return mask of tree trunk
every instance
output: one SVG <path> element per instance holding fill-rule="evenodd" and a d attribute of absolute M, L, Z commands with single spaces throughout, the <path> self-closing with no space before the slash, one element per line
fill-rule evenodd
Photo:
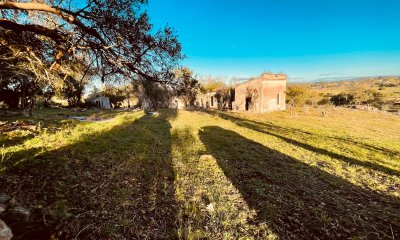
<path fill-rule="evenodd" d="M 31 99 L 31 101 L 29 113 L 29 117 L 32 117 L 33 115 L 33 111 L 35 99 L 35 96 L 32 96 Z"/>

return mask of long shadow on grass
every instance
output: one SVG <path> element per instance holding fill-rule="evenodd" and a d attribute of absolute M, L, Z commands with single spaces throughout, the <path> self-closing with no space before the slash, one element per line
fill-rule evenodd
<path fill-rule="evenodd" d="M 25 136 L 20 136 L 14 137 L 10 139 L 9 137 L 5 136 L 0 136 L 0 147 L 7 147 L 21 144 L 27 140 L 28 140 L 34 137 L 34 135 L 23 135 Z"/>
<path fill-rule="evenodd" d="M 174 193 L 174 171 L 172 166 L 170 124 L 168 119 L 175 118 L 176 112 L 172 111 L 162 111 L 159 116 L 146 115 L 136 120 L 129 119 L 107 131 L 85 136 L 77 142 L 62 149 L 38 155 L 15 165 L 10 162 L 8 166 L 13 166 L 0 174 L 0 185 L 1 193 L 12 194 L 19 203 L 32 209 L 31 223 L 23 224 L 13 223 L 9 217 L 4 217 L 13 230 L 16 239 L 49 239 L 52 234 L 59 239 L 176 239 L 176 207 Z M 16 157 L 8 161 L 19 161 Z M 16 155 L 25 155 L 23 152 Z"/>
<path fill-rule="evenodd" d="M 362 239 L 389 239 L 400 237 L 400 200 L 360 188 L 342 179 L 305 164 L 293 158 L 248 139 L 232 131 L 214 126 L 201 129 L 199 135 L 206 148 L 208 153 L 214 156 L 224 173 L 240 192 L 250 207 L 257 211 L 258 221 L 267 223 L 282 239 L 348 239 L 352 237 L 358 237 Z"/>
<path fill-rule="evenodd" d="M 240 126 L 247 128 L 266 134 L 276 137 L 288 143 L 316 153 L 328 156 L 345 162 L 351 164 L 357 165 L 386 173 L 386 174 L 400 176 L 400 172 L 394 169 L 375 163 L 368 161 L 362 161 L 355 158 L 350 157 L 340 154 L 299 141 L 289 135 L 308 137 L 313 134 L 307 132 L 292 128 L 285 128 L 270 124 L 263 123 L 237 117 L 224 113 L 218 113 L 218 115 L 224 118 L 231 121 Z M 371 149 L 376 149 L 376 147 L 367 145 L 363 147 L 367 147 Z M 394 152 L 387 151 L 393 156 L 397 154 Z M 349 144 L 357 144 L 354 142 L 349 142 Z M 315 136 L 318 137 L 325 138 L 325 136 Z M 333 138 L 333 140 L 340 141 L 336 138 Z M 215 114 L 211 112 L 207 113 Z"/>

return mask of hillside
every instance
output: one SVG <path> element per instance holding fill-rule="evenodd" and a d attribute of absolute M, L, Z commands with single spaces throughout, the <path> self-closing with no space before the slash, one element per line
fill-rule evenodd
<path fill-rule="evenodd" d="M 308 90 L 308 97 L 314 101 L 312 102 L 317 102 L 325 98 L 329 98 L 332 96 L 340 94 L 348 94 L 362 99 L 367 97 L 368 94 L 375 93 L 379 94 L 380 98 L 380 102 L 375 104 L 379 109 L 394 112 L 399 112 L 400 108 L 394 103 L 400 103 L 400 77 L 377 77 L 373 78 L 364 78 L 349 80 L 327 82 L 305 83 L 288 83 L 288 87 L 295 86 Z"/>

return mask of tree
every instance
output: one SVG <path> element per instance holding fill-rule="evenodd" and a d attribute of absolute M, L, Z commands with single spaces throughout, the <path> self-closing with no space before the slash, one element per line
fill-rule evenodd
<path fill-rule="evenodd" d="M 67 100 L 70 107 L 78 107 L 82 101 L 82 96 L 86 86 L 91 82 L 91 80 L 95 74 L 93 69 L 91 68 L 91 64 L 89 65 L 84 61 L 77 59 L 64 65 L 62 72 L 58 73 L 59 77 L 63 79 L 59 88 L 60 95 Z"/>
<path fill-rule="evenodd" d="M 226 87 L 222 88 L 218 88 L 216 91 L 215 97 L 216 97 L 218 104 L 218 108 L 220 109 L 231 108 L 231 106 L 227 106 L 234 98 L 235 92 L 234 88 Z"/>
<path fill-rule="evenodd" d="M 49 85 L 42 89 L 40 95 L 43 99 L 43 107 L 48 108 L 50 107 L 50 103 L 52 98 L 56 93 L 54 87 L 50 85 Z"/>
<path fill-rule="evenodd" d="M 39 58 L 51 70 L 59 70 L 66 62 L 74 60 L 84 53 L 93 64 L 102 80 L 113 80 L 118 77 L 127 77 L 133 80 L 142 78 L 148 81 L 160 82 L 169 81 L 168 75 L 182 57 L 180 44 L 174 34 L 173 30 L 168 27 L 158 31 L 153 30 L 146 12 L 141 9 L 145 0 L 88 0 L 85 5 L 74 1 L 60 0 L 62 1 L 44 0 L 40 1 L 22 1 L 12 2 L 0 1 L 0 28 L 10 30 L 17 35 L 29 34 L 47 44 L 48 51 L 52 56 L 45 59 Z M 26 42 L 28 43 L 18 42 L 19 46 L 27 48 L 37 47 L 37 43 Z M 52 59 L 51 64 L 47 64 L 48 59 Z M 50 23 L 44 19 L 51 19 Z"/>
<path fill-rule="evenodd" d="M 2 98 L 0 101 L 4 101 L 9 107 L 14 108 L 20 107 L 24 109 L 29 101 L 32 109 L 35 96 L 44 88 L 49 85 L 49 81 L 55 81 L 57 77 L 49 73 L 44 66 L 44 62 L 39 59 L 44 58 L 48 52 L 44 51 L 46 45 L 36 37 L 29 33 L 19 35 L 8 31 L 0 31 L 0 91 Z M 22 45 L 26 43 L 34 45 L 34 47 L 27 47 Z"/>
<path fill-rule="evenodd" d="M 175 70 L 175 77 L 178 83 L 178 85 L 176 88 L 177 96 L 182 98 L 183 102 L 184 102 L 185 106 L 193 106 L 196 99 L 196 97 L 200 89 L 200 84 L 197 79 L 196 80 L 193 76 L 193 72 L 188 68 L 186 67 L 182 67 Z"/>
<path fill-rule="evenodd" d="M 298 86 L 289 86 L 286 92 L 286 94 L 287 102 L 291 104 L 292 106 L 296 106 L 304 104 L 306 100 L 306 94 L 307 90 L 305 88 Z"/>
<path fill-rule="evenodd" d="M 201 91 L 205 93 L 209 92 L 213 92 L 218 90 L 219 89 L 223 89 L 227 87 L 227 86 L 221 79 L 209 77 L 207 79 L 203 79 L 201 82 Z"/>
<path fill-rule="evenodd" d="M 353 95 L 351 94 L 344 93 L 340 93 L 340 94 L 335 95 L 330 98 L 331 102 L 336 106 L 346 105 L 354 103 L 355 99 Z"/>
<path fill-rule="evenodd" d="M 0 81 L 4 91 L 13 92 L 14 104 L 6 104 L 10 107 L 20 107 L 22 110 L 29 106 L 31 116 L 35 100 L 40 95 L 44 100 L 45 106 L 49 103 L 50 99 L 56 90 L 61 87 L 64 77 L 72 72 L 75 76 L 80 71 L 75 67 L 83 65 L 81 60 L 77 59 L 67 64 L 57 72 L 49 70 L 47 66 L 51 64 L 50 58 L 51 52 L 49 48 L 48 42 L 29 32 L 16 33 L 11 31 L 0 31 Z"/>
<path fill-rule="evenodd" d="M 73 107 L 78 107 L 81 101 L 81 97 L 83 93 L 84 88 L 84 84 L 83 86 L 80 81 L 79 81 L 73 77 L 66 74 L 63 86 L 61 91 L 62 95 L 68 102 L 68 106 Z"/>
<path fill-rule="evenodd" d="M 104 90 L 103 91 L 105 96 L 108 97 L 113 108 L 115 108 L 120 107 L 121 103 L 126 99 L 127 99 L 127 96 L 124 91 L 125 90 L 125 86 L 117 87 L 110 84 L 107 84 L 104 88 Z"/>
<path fill-rule="evenodd" d="M 165 107 L 164 104 L 169 102 L 169 101 L 175 94 L 172 88 L 168 85 L 163 83 L 147 81 L 141 81 L 140 84 L 137 84 L 136 87 L 137 98 L 139 99 L 139 103 L 143 108 L 148 109 L 152 109 L 156 110 L 160 107 Z"/>
<path fill-rule="evenodd" d="M 380 106 L 383 102 L 383 97 L 384 97 L 382 93 L 378 92 L 379 91 L 372 90 L 368 89 L 370 90 L 367 90 L 363 93 L 365 94 L 367 98 L 365 102 L 368 104 L 370 104 L 376 106 Z"/>

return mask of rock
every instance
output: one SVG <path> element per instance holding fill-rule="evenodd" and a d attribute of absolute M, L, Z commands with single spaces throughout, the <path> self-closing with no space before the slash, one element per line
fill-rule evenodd
<path fill-rule="evenodd" d="M 11 240 L 13 236 L 11 229 L 1 220 L 0 221 L 0 240 Z"/>
<path fill-rule="evenodd" d="M 210 213 L 214 213 L 215 212 L 214 205 L 211 203 L 207 205 L 206 208 Z"/>
<path fill-rule="evenodd" d="M 6 204 L 10 202 L 12 198 L 11 196 L 7 195 L 0 195 L 0 204 Z"/>
<path fill-rule="evenodd" d="M 7 211 L 6 218 L 11 222 L 28 222 L 31 215 L 31 211 L 22 207 L 16 206 L 18 207 L 13 207 Z"/>
<path fill-rule="evenodd" d="M 32 131 L 36 131 L 37 130 L 37 126 L 33 125 L 22 125 L 24 126 L 20 126 L 19 125 L 20 129 Z"/>
<path fill-rule="evenodd" d="M 4 212 L 5 212 L 6 208 L 7 210 L 7 205 L 5 204 L 1 204 L 0 202 L 0 214 Z"/>

